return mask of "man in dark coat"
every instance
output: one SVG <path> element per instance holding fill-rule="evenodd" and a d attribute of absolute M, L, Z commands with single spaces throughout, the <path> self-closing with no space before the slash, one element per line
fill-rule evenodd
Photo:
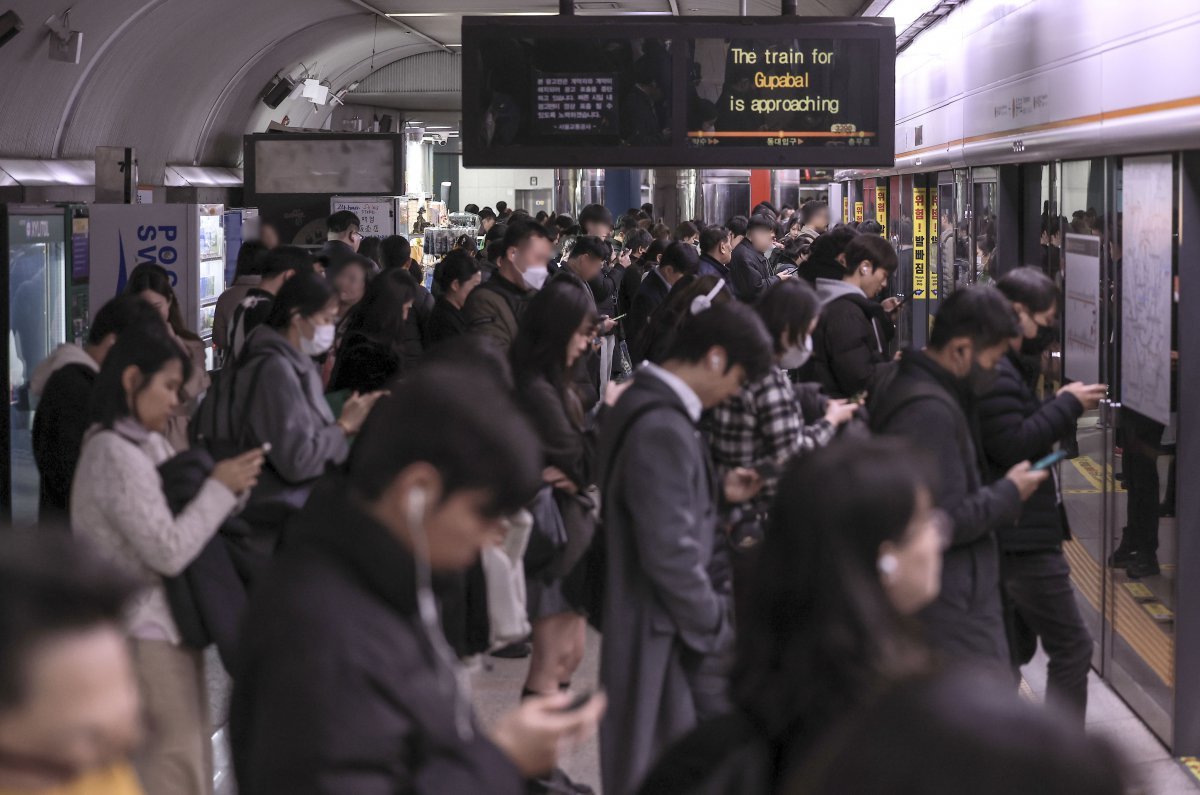
<path fill-rule="evenodd" d="M 698 276 L 714 276 L 725 281 L 725 289 L 735 296 L 730 269 L 733 251 L 731 232 L 723 227 L 708 227 L 701 232 L 699 239 L 700 260 L 698 272 Z"/>
<path fill-rule="evenodd" d="M 528 301 L 537 289 L 541 288 L 548 276 L 547 264 L 552 253 L 551 239 L 544 227 L 537 223 L 516 221 L 507 226 L 495 275 L 469 294 L 463 308 L 463 315 L 471 332 L 484 335 L 495 340 L 506 354 L 516 337 L 519 317 Z"/>
<path fill-rule="evenodd" d="M 746 237 L 733 250 L 729 266 L 733 282 L 734 291 L 739 299 L 753 304 L 765 290 L 782 279 L 792 278 L 792 275 L 774 275 L 766 256 L 772 251 L 775 232 L 775 223 L 763 215 L 752 216 L 747 225 Z"/>
<path fill-rule="evenodd" d="M 319 255 L 326 263 L 327 275 L 331 280 L 345 262 L 355 256 L 362 239 L 360 231 L 361 221 L 352 211 L 344 210 L 331 214 L 327 219 L 327 241 Z"/>
<path fill-rule="evenodd" d="M 85 432 L 92 422 L 89 409 L 92 391 L 99 369 L 118 336 L 129 327 L 145 324 L 158 328 L 163 323 L 152 306 L 137 296 L 119 296 L 104 304 L 94 316 L 86 343 L 82 347 L 72 344 L 61 345 L 37 367 L 31 379 L 31 392 L 39 398 L 32 429 L 32 445 L 39 476 L 39 519 L 44 523 L 60 521 L 67 526 L 71 487 Z"/>
<path fill-rule="evenodd" d="M 242 795 L 418 793 L 524 793 L 524 779 L 554 767 L 558 744 L 574 733 L 586 734 L 599 722 L 604 696 L 593 697 L 579 711 L 563 712 L 572 699 L 568 694 L 529 699 L 486 731 L 476 722 L 453 655 L 442 634 L 431 584 L 434 571 L 462 571 L 501 531 L 501 517 L 529 501 L 541 481 L 534 432 L 496 383 L 456 365 L 430 365 L 406 380 L 376 407 L 361 435 L 346 476 L 330 474 L 298 517 L 293 540 L 267 578 L 254 592 L 244 626 L 244 642 L 231 709 L 231 733 L 238 788 Z M 476 400 L 479 394 L 489 394 L 486 409 Z"/>
<path fill-rule="evenodd" d="M 546 283 L 568 282 L 587 293 L 596 311 L 599 322 L 596 332 L 602 337 L 609 336 L 615 332 L 617 323 L 602 310 L 592 284 L 601 274 L 610 250 L 609 245 L 599 237 L 584 235 L 576 239 L 568 257 L 559 270 Z M 602 352 L 593 349 L 587 351 L 576 363 L 574 380 L 584 410 L 589 411 L 600 402 L 609 379 L 610 371 L 605 368 Z"/>
<path fill-rule="evenodd" d="M 732 642 L 730 578 L 727 563 L 717 553 L 717 485 L 705 441 L 696 426 L 702 411 L 732 396 L 746 381 L 760 378 L 771 364 L 772 344 L 762 323 L 748 307 L 725 303 L 688 318 L 662 366 L 646 365 L 603 425 L 599 451 L 607 568 L 604 589 L 600 680 L 608 693 L 619 694 L 601 730 L 601 763 L 604 791 L 610 795 L 629 795 L 660 752 L 702 720 L 727 711 L 725 669 Z M 726 500 L 736 503 L 753 497 L 762 484 L 754 472 L 734 469 L 722 485 Z"/>
<path fill-rule="evenodd" d="M 1093 643 L 1078 607 L 1062 545 L 1068 535 L 1057 477 L 1045 480 L 1025 504 L 1016 526 L 999 530 L 1001 570 L 1008 607 L 1006 614 L 1014 668 L 1029 662 L 1040 638 L 1048 656 L 1047 700 L 1061 706 L 1083 724 L 1087 701 L 1087 686 Z M 1035 395 L 1033 386 L 1041 370 L 1042 353 L 1053 339 L 1058 292 L 1054 282 L 1037 268 L 1018 268 L 1005 275 L 997 285 L 1017 311 L 1023 333 L 997 365 L 995 383 L 979 401 L 978 408 L 989 482 L 1001 479 L 1008 468 L 1024 460 L 1037 460 L 1052 452 L 1055 445 L 1071 436 L 1083 411 L 1095 409 L 1106 393 L 1106 385 L 1067 384 L 1045 403 Z"/>
<path fill-rule="evenodd" d="M 658 266 L 650 271 L 643 280 L 631 307 L 629 321 L 629 343 L 632 351 L 640 348 L 639 339 L 648 326 L 651 315 L 665 301 L 673 286 L 686 276 L 694 276 L 699 268 L 699 258 L 693 246 L 674 241 L 664 251 Z"/>
<path fill-rule="evenodd" d="M 929 452 L 940 469 L 934 504 L 948 514 L 954 531 L 943 560 L 942 584 L 938 599 L 918 615 L 933 646 L 950 655 L 988 661 L 1007 667 L 1009 658 L 1002 608 L 996 532 L 1013 526 L 1020 514 L 1022 504 L 1047 477 L 1046 471 L 1031 471 L 1028 460 L 1014 465 L 1000 481 L 984 486 L 981 472 L 987 471 L 974 408 L 975 394 L 987 391 L 994 366 L 1004 355 L 1013 336 L 1019 334 L 1015 314 L 1003 296 L 992 287 L 959 290 L 941 304 L 925 351 L 908 350 L 869 403 L 872 429 L 878 433 L 902 436 Z"/>

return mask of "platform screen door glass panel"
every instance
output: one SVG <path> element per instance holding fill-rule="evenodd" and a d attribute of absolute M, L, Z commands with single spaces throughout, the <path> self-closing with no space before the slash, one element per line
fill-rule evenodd
<path fill-rule="evenodd" d="M 1112 285 L 1118 298 L 1113 314 L 1116 347 L 1111 353 L 1116 372 L 1117 424 L 1113 459 L 1119 467 L 1119 481 L 1110 492 L 1111 517 L 1110 541 L 1117 545 L 1111 573 L 1113 590 L 1107 611 L 1112 630 L 1111 659 L 1113 684 L 1157 733 L 1170 743 L 1175 665 L 1175 610 L 1177 543 L 1174 452 L 1178 425 L 1176 396 L 1177 306 L 1174 300 L 1174 279 L 1177 274 L 1178 172 L 1173 155 L 1123 158 L 1113 190 L 1117 223 L 1104 222 L 1099 226 L 1111 236 Z"/>
<path fill-rule="evenodd" d="M 47 213 L 13 214 L 8 215 L 10 312 L 9 345 L 9 373 L 11 386 L 10 413 L 12 519 L 15 526 L 31 525 L 38 520 L 39 481 L 32 450 L 31 428 L 36 401 L 31 389 L 31 380 L 36 369 L 57 346 L 65 342 L 66 213 L 58 209 Z"/>

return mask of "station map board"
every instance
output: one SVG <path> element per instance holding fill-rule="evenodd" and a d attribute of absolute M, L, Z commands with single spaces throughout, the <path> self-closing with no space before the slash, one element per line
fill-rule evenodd
<path fill-rule="evenodd" d="M 737 17 L 727 18 L 566 17 L 519 19 L 468 17 L 463 20 L 463 155 L 465 167 L 678 166 L 891 166 L 894 162 L 894 111 L 895 29 L 890 18 Z"/>
<path fill-rule="evenodd" d="M 1173 197 L 1173 163 L 1171 154 L 1126 158 L 1123 164 L 1122 283 L 1121 396 L 1123 405 L 1163 424 L 1170 422 L 1171 401 Z"/>

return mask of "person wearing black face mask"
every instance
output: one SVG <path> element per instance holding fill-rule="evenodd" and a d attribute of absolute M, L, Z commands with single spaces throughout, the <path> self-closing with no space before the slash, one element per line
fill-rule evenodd
<path fill-rule="evenodd" d="M 943 561 L 941 592 L 937 600 L 918 615 L 931 644 L 948 655 L 1007 667 L 1010 660 L 1003 616 L 998 555 L 994 533 L 1015 523 L 1023 504 L 1049 475 L 1031 470 L 1029 460 L 1018 461 L 994 483 L 985 484 L 984 473 L 989 472 L 975 411 L 977 395 L 990 389 L 991 371 L 1010 348 L 1010 340 L 1019 335 L 1017 315 L 999 290 L 989 287 L 970 287 L 957 291 L 941 303 L 925 351 L 907 350 L 898 364 L 876 378 L 875 392 L 868 406 L 873 431 L 908 438 L 939 463 L 938 484 L 934 494 L 935 505 L 949 514 L 954 531 Z"/>
<path fill-rule="evenodd" d="M 1057 476 L 1042 482 L 1024 506 L 1017 524 L 997 531 L 1001 555 L 1001 573 L 1006 605 L 1005 617 L 1014 670 L 1031 660 L 1039 637 L 1048 655 L 1047 701 L 1058 705 L 1083 725 L 1087 699 L 1087 679 L 1093 643 L 1077 606 L 1062 543 L 1069 535 Z M 1022 334 L 995 366 L 996 382 L 978 399 L 978 411 L 989 482 L 999 480 L 1007 469 L 1020 461 L 1040 458 L 1052 452 L 1055 445 L 1071 435 L 1082 412 L 1095 409 L 1108 390 L 1105 384 L 1068 384 L 1045 403 L 1036 396 L 1033 388 L 1040 371 L 1041 354 L 1055 338 L 1058 292 L 1051 279 L 1035 267 L 1024 267 L 1009 272 L 996 284 L 1019 316 Z"/>

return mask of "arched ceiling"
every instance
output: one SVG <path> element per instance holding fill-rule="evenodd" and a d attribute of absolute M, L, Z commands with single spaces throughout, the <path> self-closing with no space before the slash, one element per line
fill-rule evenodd
<path fill-rule="evenodd" d="M 27 158 L 91 158 L 97 145 L 133 146 L 137 151 L 142 182 L 160 182 L 165 163 L 236 165 L 240 159 L 242 135 L 290 113 L 293 125 L 319 126 L 329 108 L 312 118 L 312 103 L 292 99 L 273 112 L 258 100 L 264 87 L 277 72 L 299 75 L 302 63 L 331 84 L 334 92 L 399 58 L 435 49 L 434 45 L 348 0 L 75 0 L 17 0 L 12 6 L 24 21 L 25 29 L 0 50 L 0 107 L 4 108 L 4 122 L 0 126 L 0 155 Z M 84 33 L 83 53 L 79 65 L 50 61 L 44 19 L 70 7 L 71 27 Z"/>
<path fill-rule="evenodd" d="M 137 150 L 141 182 L 160 184 L 166 164 L 233 166 L 240 164 L 242 136 L 289 115 L 292 126 L 320 127 L 332 111 L 294 97 L 273 111 L 259 101 L 266 83 L 277 73 L 298 76 L 305 66 L 338 92 L 398 59 L 459 44 L 459 18 L 464 14 L 511 13 L 554 13 L 558 0 L 8 0 L 0 10 L 14 9 L 24 21 L 24 30 L 0 49 L 0 109 L 0 157 L 51 159 L 92 159 L 96 146 L 132 146 Z M 736 14 L 739 0 L 615 0 L 601 3 L 578 0 L 579 13 L 625 14 L 629 13 Z M 83 32 L 82 57 L 78 65 L 49 60 L 47 18 L 69 10 L 71 28 Z M 864 0 L 799 0 L 800 14 L 852 14 L 860 10 Z M 749 0 L 750 14 L 779 13 L 774 0 Z"/>

